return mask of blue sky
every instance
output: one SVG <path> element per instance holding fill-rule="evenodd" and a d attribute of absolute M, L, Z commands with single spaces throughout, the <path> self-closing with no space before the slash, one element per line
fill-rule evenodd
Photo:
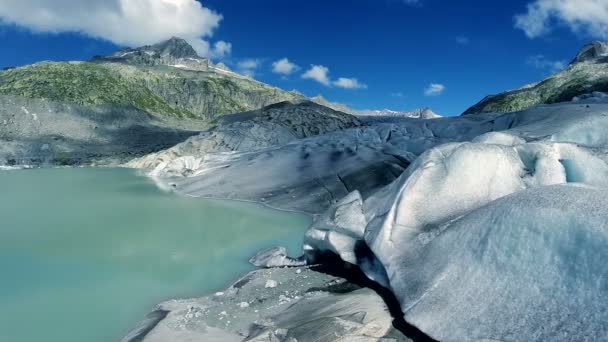
<path fill-rule="evenodd" d="M 309 96 L 319 95 L 361 109 L 386 108 L 404 110 L 427 106 L 442 114 L 457 115 L 486 95 L 518 87 L 545 77 L 571 60 L 581 46 L 593 39 L 605 38 L 607 34 L 608 1 L 588 0 L 564 0 L 584 8 L 574 12 L 558 0 L 460 1 L 425 0 L 353 0 L 349 1 L 305 0 L 208 0 L 202 2 L 203 9 L 193 0 L 137 0 L 140 4 L 149 3 L 151 8 L 133 8 L 133 13 L 110 23 L 102 22 L 106 16 L 87 16 L 93 10 L 75 0 L 5 0 L 8 4 L 0 4 L 0 43 L 3 47 L 0 57 L 0 67 L 24 65 L 42 60 L 84 60 L 96 54 L 108 54 L 119 46 L 150 42 L 159 37 L 184 34 L 197 41 L 197 49 L 222 60 L 235 70 L 252 73 L 256 79 L 288 90 L 295 89 Z M 184 10 L 172 16 L 154 15 L 155 2 L 177 3 Z M 35 14 L 37 9 L 57 12 L 56 18 L 42 22 Z M 92 0 L 102 7 L 114 1 L 117 9 L 124 0 Z M 285 58 L 289 60 L 273 69 L 273 63 Z M 63 14 L 78 18 L 81 13 L 82 20 L 62 18 Z M 218 50 L 217 41 L 228 42 Z M 32 16 L 23 15 L 24 9 L 31 10 Z M 114 6 L 97 10 L 113 11 Z"/>

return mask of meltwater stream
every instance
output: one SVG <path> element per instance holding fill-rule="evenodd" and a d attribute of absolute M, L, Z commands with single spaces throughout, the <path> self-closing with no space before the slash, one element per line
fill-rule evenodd
<path fill-rule="evenodd" d="M 158 303 L 168 299 L 200 296 L 224 287 L 251 267 L 247 263 L 248 257 L 261 248 L 279 244 L 288 246 L 296 255 L 310 218 L 303 215 L 276 211 L 252 204 L 187 198 L 161 191 L 149 180 L 125 169 L 41 169 L 41 170 L 0 171 L 0 341 L 23 342 L 43 341 L 80 342 L 106 342 L 117 341 Z"/>

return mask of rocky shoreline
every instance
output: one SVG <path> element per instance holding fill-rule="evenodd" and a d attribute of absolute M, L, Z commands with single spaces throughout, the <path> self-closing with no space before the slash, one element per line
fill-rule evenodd
<path fill-rule="evenodd" d="M 121 341 L 126 342 L 147 342 L 175 340 L 184 341 L 196 340 L 205 341 L 378 341 L 394 342 L 423 341 L 433 340 L 405 322 L 398 314 L 400 310 L 398 304 L 391 292 L 370 281 L 354 266 L 327 263 L 322 265 L 313 266 L 260 269 L 249 273 L 224 290 L 202 298 L 169 301 L 161 304 L 137 327 Z"/>

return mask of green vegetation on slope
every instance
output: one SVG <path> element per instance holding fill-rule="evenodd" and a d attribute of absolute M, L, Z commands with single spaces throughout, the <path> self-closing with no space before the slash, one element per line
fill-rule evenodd
<path fill-rule="evenodd" d="M 84 62 L 62 63 L 45 62 L 10 70 L 0 73 L 0 94 L 21 96 L 31 98 L 42 98 L 54 101 L 67 102 L 83 105 L 102 105 L 106 104 L 125 105 L 130 105 L 149 112 L 180 117 L 194 117 L 195 115 L 186 109 L 170 105 L 163 99 L 145 87 L 131 79 L 114 72 L 105 65 Z"/>
<path fill-rule="evenodd" d="M 200 118 L 211 120 L 218 116 L 259 108 L 265 105 L 282 101 L 300 99 L 301 95 L 284 91 L 247 79 L 224 77 L 208 72 L 186 71 L 168 67 L 147 68 L 116 63 L 62 62 L 45 62 L 0 72 L 0 94 L 20 96 L 30 98 L 42 98 L 54 101 L 73 103 L 83 105 L 115 105 L 132 106 L 153 113 L 181 118 Z"/>
<path fill-rule="evenodd" d="M 467 110 L 464 114 L 470 114 L 494 112 L 510 112 L 524 110 L 533 106 L 541 104 L 549 104 L 573 100 L 572 99 L 577 96 L 595 91 L 608 92 L 608 64 L 600 63 L 587 62 L 573 65 L 567 69 L 537 84 L 520 89 L 486 97 L 480 102 Z"/>

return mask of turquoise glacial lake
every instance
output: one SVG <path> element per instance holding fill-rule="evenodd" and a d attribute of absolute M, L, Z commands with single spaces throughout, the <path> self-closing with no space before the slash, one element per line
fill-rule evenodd
<path fill-rule="evenodd" d="M 286 245 L 292 254 L 299 256 L 303 234 L 310 222 L 309 216 L 272 210 L 255 204 L 189 198 L 162 191 L 150 180 L 129 169 L 37 169 L 37 170 L 0 171 L 0 341 L 21 342 L 45 341 L 58 342 L 117 342 L 157 304 L 168 299 L 197 297 L 222 289 L 252 267 L 246 262 L 257 250 L 276 245 Z"/>

